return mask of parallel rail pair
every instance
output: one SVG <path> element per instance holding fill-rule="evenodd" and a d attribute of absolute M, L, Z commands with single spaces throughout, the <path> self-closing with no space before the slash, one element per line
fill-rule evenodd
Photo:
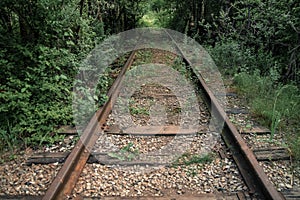
<path fill-rule="evenodd" d="M 108 116 L 111 111 L 113 106 L 117 99 L 124 76 L 127 70 L 132 64 L 136 51 L 133 51 L 110 89 L 108 93 L 108 100 L 103 107 L 96 112 L 85 129 L 81 137 L 68 157 L 57 175 L 46 192 L 43 198 L 44 200 L 61 199 L 67 199 L 72 193 L 72 191 L 90 155 L 90 151 L 95 144 L 102 131 L 102 128 L 105 123 Z M 230 121 L 224 110 L 219 103 L 217 99 L 206 84 L 204 80 L 201 76 L 198 76 L 198 80 L 199 85 L 203 90 L 208 107 L 216 111 L 216 117 L 225 122 L 222 132 L 222 136 L 227 146 L 231 151 L 234 159 L 251 193 L 261 199 L 268 199 L 281 200 L 285 199 L 276 189 L 272 183 L 271 183 L 256 159 L 254 153 L 250 150 L 234 125 Z M 187 64 L 191 66 L 191 62 L 187 59 L 180 48 L 176 44 L 170 34 L 167 31 L 165 32 L 174 43 L 174 44 Z"/>

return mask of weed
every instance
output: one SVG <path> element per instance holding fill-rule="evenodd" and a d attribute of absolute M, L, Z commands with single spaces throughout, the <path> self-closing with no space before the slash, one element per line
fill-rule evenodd
<path fill-rule="evenodd" d="M 109 89 L 113 82 L 113 78 L 110 77 L 111 72 L 112 72 L 110 68 L 109 67 L 105 70 L 107 71 L 101 75 L 98 81 L 97 88 L 93 97 L 93 98 L 97 103 L 99 107 L 104 105 L 107 100 L 108 100 L 108 96 L 106 95 Z"/>
<path fill-rule="evenodd" d="M 134 149 L 134 144 L 130 142 L 131 143 L 129 143 L 125 146 L 122 148 L 121 149 L 119 152 L 115 152 L 109 153 L 107 154 L 111 157 L 116 158 L 122 161 L 126 161 L 124 160 L 130 161 L 136 157 L 139 153 L 139 150 L 138 149 Z"/>
<path fill-rule="evenodd" d="M 198 164 L 203 164 L 212 162 L 213 158 L 213 156 L 212 154 L 198 155 L 194 155 L 187 153 L 185 153 L 176 160 L 176 161 L 171 165 L 175 167 L 179 165 L 187 165 Z"/>
<path fill-rule="evenodd" d="M 230 122 L 235 123 L 233 124 L 237 124 L 238 123 L 234 116 L 230 115 L 229 118 Z"/>
<path fill-rule="evenodd" d="M 300 155 L 296 152 L 300 152 L 300 146 L 297 142 L 299 137 L 299 127 L 298 123 L 300 116 L 299 109 L 300 111 L 300 90 L 295 86 L 290 84 L 284 85 L 285 86 L 276 84 L 273 80 L 276 80 L 276 77 L 263 77 L 257 72 L 250 74 L 244 72 L 236 75 L 234 80 L 238 88 L 238 92 L 246 97 L 252 111 L 259 120 L 262 125 L 267 126 L 271 129 L 271 133 L 270 140 L 273 140 L 276 130 L 280 129 L 281 131 L 285 130 L 285 132 L 290 133 L 284 135 L 289 142 L 289 146 L 292 150 L 293 155 L 298 159 L 300 159 Z"/>
<path fill-rule="evenodd" d="M 189 70 L 187 68 L 185 64 L 181 58 L 176 58 L 172 66 L 172 68 L 176 70 L 183 76 L 184 76 L 189 79 L 191 78 L 191 74 Z"/>
<path fill-rule="evenodd" d="M 18 156 L 14 154 L 10 154 L 9 156 L 9 160 L 12 161 L 16 159 L 17 157 Z"/>
<path fill-rule="evenodd" d="M 136 66 L 144 64 L 151 63 L 152 57 L 153 56 L 152 51 L 151 49 L 143 49 L 145 50 L 138 51 L 135 56 L 135 60 L 134 65 Z"/>
<path fill-rule="evenodd" d="M 1 140 L 0 150 L 4 150 L 7 146 L 8 148 L 8 150 L 13 150 L 14 146 L 18 143 L 18 140 L 17 135 L 11 132 L 11 128 L 9 124 L 7 127 L 8 127 L 8 131 L 6 131 L 2 129 L 0 129 L 0 142 Z M 7 122 L 8 124 L 10 123 L 8 122 Z"/>
<path fill-rule="evenodd" d="M 149 116 L 150 115 L 149 110 L 143 107 L 137 106 L 136 107 L 130 106 L 130 107 L 129 109 L 131 114 L 134 115 L 145 115 Z"/>
<path fill-rule="evenodd" d="M 250 129 L 252 128 L 252 124 L 248 123 L 247 123 L 245 127 L 245 128 Z"/>
<path fill-rule="evenodd" d="M 279 96 L 282 91 L 283 88 L 284 90 L 284 87 L 283 87 L 277 92 L 273 106 L 272 112 L 271 127 L 271 135 L 270 140 L 272 140 L 274 136 L 275 132 L 275 131 L 277 128 L 281 120 L 281 114 L 280 112 L 276 110 L 276 106 L 277 102 Z"/>
<path fill-rule="evenodd" d="M 139 103 L 134 100 L 135 99 L 130 99 L 129 102 L 129 108 L 130 114 L 135 116 L 140 115 L 144 115 L 149 116 L 150 114 L 150 110 L 149 112 L 150 107 L 153 103 L 153 100 L 151 99 L 147 100 L 146 105 L 141 106 L 137 104 Z"/>
<path fill-rule="evenodd" d="M 195 177 L 197 175 L 198 171 L 194 168 L 188 168 L 187 175 L 191 177 Z"/>
<path fill-rule="evenodd" d="M 300 140 L 300 134 L 298 129 L 298 134 L 292 134 L 289 139 L 290 141 L 290 146 L 292 153 L 293 156 L 298 160 L 300 160 L 300 146 L 299 148 Z"/>

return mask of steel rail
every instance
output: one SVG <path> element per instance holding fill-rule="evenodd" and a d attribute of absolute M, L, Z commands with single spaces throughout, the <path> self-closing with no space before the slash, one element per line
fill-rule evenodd
<path fill-rule="evenodd" d="M 108 92 L 108 100 L 103 107 L 98 110 L 92 117 L 79 140 L 73 149 L 60 170 L 43 197 L 43 200 L 64 199 L 68 198 L 71 194 L 82 171 L 88 159 L 93 146 L 94 146 L 102 131 L 103 131 L 101 127 L 105 124 L 107 118 L 118 96 L 122 82 L 124 78 L 124 75 L 128 68 L 132 65 L 133 61 L 136 51 L 134 50 L 131 54 L 126 63 L 122 69 L 120 73 Z"/>
<path fill-rule="evenodd" d="M 259 164 L 253 152 L 247 145 L 235 126 L 230 121 L 226 113 L 219 103 L 215 96 L 206 84 L 201 74 L 198 76 L 199 85 L 204 93 L 205 98 L 209 109 L 216 111 L 218 121 L 224 121 L 224 126 L 222 132 L 222 136 L 227 146 L 231 151 L 234 159 L 249 189 L 249 193 L 253 195 L 258 195 L 262 199 L 284 200 L 285 198 L 282 194 L 277 191 L 275 187 L 271 182 L 261 166 Z M 165 32 L 170 38 L 173 42 L 186 63 L 192 68 L 192 64 L 186 57 L 183 52 L 180 48 L 176 43 L 171 35 L 166 30 Z"/>

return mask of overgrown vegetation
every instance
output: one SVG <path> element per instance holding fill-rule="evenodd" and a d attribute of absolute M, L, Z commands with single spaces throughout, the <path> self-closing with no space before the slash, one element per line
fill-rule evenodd
<path fill-rule="evenodd" d="M 108 153 L 109 156 L 113 158 L 116 158 L 122 161 L 132 161 L 135 157 L 139 155 L 139 150 L 135 148 L 133 143 L 129 142 L 131 143 L 129 143 L 125 146 L 121 148 L 119 152 L 114 152 Z"/>
<path fill-rule="evenodd" d="M 139 26 L 142 27 L 163 27 L 167 28 L 169 26 L 169 22 L 171 18 L 172 17 L 170 12 L 171 6 L 171 4 L 164 0 L 154 0 L 150 1 L 147 1 L 145 4 L 145 12 L 143 16 L 139 21 Z"/>
<path fill-rule="evenodd" d="M 180 165 L 184 165 L 188 166 L 194 164 L 204 164 L 209 163 L 213 161 L 213 156 L 212 154 L 198 155 L 191 154 L 187 153 L 183 153 L 176 161 L 175 160 L 172 164 L 173 167 L 176 167 Z"/>
<path fill-rule="evenodd" d="M 141 106 L 130 106 L 129 109 L 131 115 L 135 116 L 144 115 L 148 116 L 150 115 L 149 111 L 150 113 L 149 109 L 146 108 Z"/>
<path fill-rule="evenodd" d="M 300 129 L 299 125 L 300 113 L 298 112 L 300 109 L 300 93 L 299 89 L 294 85 L 289 84 L 284 85 L 276 83 L 272 79 L 272 75 L 263 77 L 257 72 L 251 74 L 244 72 L 236 75 L 234 80 L 239 90 L 247 99 L 254 114 L 260 119 L 259 121 L 264 125 L 270 127 L 271 131 L 271 135 L 270 139 L 272 140 L 275 134 L 280 131 L 280 132 L 285 134 L 286 141 L 289 145 L 292 150 L 292 152 L 296 159 L 300 159 L 299 151 L 300 151 L 299 141 L 300 139 Z"/>
<path fill-rule="evenodd" d="M 0 4 L 1 17 L 0 22 L 0 71 L 0 150 L 11 149 L 18 145 L 34 146 L 46 143 L 54 143 L 62 138 L 55 134 L 55 128 L 60 125 L 72 124 L 72 91 L 73 81 L 81 61 L 95 45 L 109 34 L 116 33 L 135 27 L 142 14 L 140 5 L 141 1 L 108 1 L 104 0 L 98 1 L 91 0 L 87 1 L 83 0 L 78 1 L 72 0 L 60 1 L 56 0 L 52 1 L 47 0 L 29 1 L 22 0 L 14 1 L 2 0 Z M 101 104 L 106 100 L 105 93 L 111 81 L 106 75 L 100 79 L 97 103 Z"/>
<path fill-rule="evenodd" d="M 266 76 L 272 70 L 278 73 L 280 81 L 285 83 L 292 82 L 300 84 L 300 71 L 299 62 L 300 56 L 299 51 L 300 45 L 300 5 L 296 1 L 282 0 L 250 0 L 244 1 L 240 0 L 228 1 L 202 1 L 172 0 L 168 1 L 160 0 L 153 0 L 151 6 L 151 11 L 157 13 L 158 16 L 163 13 L 167 16 L 164 20 L 165 24 L 164 26 L 187 34 L 198 41 L 203 45 L 212 49 L 213 54 L 216 50 L 220 57 L 219 61 L 225 61 L 225 65 L 221 63 L 217 65 L 221 68 L 229 68 L 233 71 L 239 71 L 242 67 L 245 71 L 245 65 L 251 70 L 259 69 L 262 76 Z M 230 62 L 234 60 L 235 64 Z M 262 62 L 268 60 L 269 62 Z"/>
<path fill-rule="evenodd" d="M 1 71 L 0 98 L 1 103 L 0 110 L 0 121 L 1 143 L 0 150 L 8 145 L 11 148 L 15 145 L 21 142 L 27 145 L 37 145 L 47 142 L 52 143 L 62 137 L 51 134 L 56 126 L 63 124 L 70 123 L 71 119 L 71 97 L 72 79 L 75 74 L 80 56 L 79 51 L 84 51 L 90 45 L 86 38 L 90 31 L 86 30 L 85 24 L 82 25 L 82 30 L 88 31 L 84 34 L 74 30 L 78 23 L 73 20 L 83 23 L 80 19 L 80 13 L 72 12 L 72 6 L 75 6 L 74 2 L 69 1 L 64 4 L 53 4 L 53 2 L 43 1 L 36 2 L 20 1 L 13 3 L 9 1 L 1 1 L 0 5 L 3 16 L 0 27 L 1 37 L 0 45 L 2 50 L 0 54 Z M 86 46 L 80 47 L 76 46 L 74 42 L 85 42 Z M 61 18 L 65 13 L 68 17 Z M 75 39 L 80 35 L 82 39 Z M 42 24 L 39 20 L 45 20 Z M 55 9 L 59 7 L 62 9 Z"/>

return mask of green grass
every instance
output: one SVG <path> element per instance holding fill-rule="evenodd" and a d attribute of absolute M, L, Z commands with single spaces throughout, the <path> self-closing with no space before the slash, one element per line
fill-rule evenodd
<path fill-rule="evenodd" d="M 150 114 L 149 108 L 148 110 L 147 108 L 140 106 L 135 106 L 137 107 L 130 106 L 129 111 L 130 109 L 130 114 L 136 116 L 140 115 L 144 115 L 149 116 Z"/>
<path fill-rule="evenodd" d="M 142 49 L 144 50 L 139 50 L 135 55 L 135 61 L 133 66 L 137 66 L 145 64 L 151 63 L 153 55 L 152 50 L 150 49 Z"/>
<path fill-rule="evenodd" d="M 271 76 L 265 77 L 261 76 L 257 73 L 249 74 L 245 72 L 236 75 L 234 79 L 239 92 L 246 97 L 251 109 L 262 125 L 269 127 L 271 131 L 270 141 L 271 141 L 276 133 L 280 132 L 285 133 L 284 138 L 287 142 L 291 150 L 294 157 L 298 160 L 300 160 L 300 129 L 299 125 L 300 113 L 300 90 L 295 85 L 289 84 L 284 85 L 275 83 Z"/>
<path fill-rule="evenodd" d="M 129 110 L 131 115 L 136 116 L 142 116 L 140 115 L 149 116 L 150 114 L 150 108 L 154 103 L 153 99 L 148 99 L 143 103 L 145 104 L 140 105 L 138 101 L 133 98 L 131 98 L 129 102 Z"/>
<path fill-rule="evenodd" d="M 130 142 L 131 143 L 129 143 L 125 146 L 121 148 L 119 152 L 115 152 L 109 153 L 107 154 L 111 157 L 116 158 L 122 161 L 130 161 L 135 158 L 139 154 L 139 150 L 138 149 L 134 149 L 134 144 Z"/>
<path fill-rule="evenodd" d="M 213 154 L 197 155 L 186 153 L 182 155 L 177 159 L 177 160 L 172 163 L 172 166 L 175 167 L 179 165 L 184 165 L 188 166 L 194 164 L 204 164 L 212 162 L 213 158 Z"/>

